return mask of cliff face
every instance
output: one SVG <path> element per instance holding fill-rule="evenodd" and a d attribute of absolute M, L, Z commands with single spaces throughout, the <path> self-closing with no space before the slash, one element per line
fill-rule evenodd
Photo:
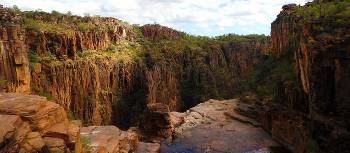
<path fill-rule="evenodd" d="M 74 61 L 70 60 L 62 62 L 58 61 L 42 64 L 36 64 L 32 72 L 32 80 L 34 92 L 39 92 L 46 91 L 60 104 L 65 108 L 75 114 L 75 117 L 82 119 L 88 124 L 96 125 L 107 124 L 111 124 L 112 120 L 112 107 L 119 97 L 115 92 L 127 93 L 131 91 L 133 81 L 138 72 L 136 72 L 137 67 L 132 65 L 128 66 L 121 66 L 111 60 L 106 59 L 97 59 L 85 61 Z"/>
<path fill-rule="evenodd" d="M 31 29 L 26 29 L 26 38 L 32 38 L 30 39 L 26 39 L 26 43 L 28 46 L 30 51 L 33 51 L 39 55 L 43 55 L 48 52 L 50 52 L 58 57 L 66 56 L 69 58 L 74 59 L 77 52 L 86 49 L 101 49 L 106 48 L 109 42 L 116 42 L 126 37 L 127 36 L 126 27 L 120 26 L 115 26 L 114 29 L 103 31 L 93 31 L 95 30 L 80 32 L 82 31 L 75 31 L 67 33 L 61 34 L 53 33 L 42 31 L 38 31 Z M 118 24 L 111 21 L 103 21 L 108 23 L 109 24 Z M 108 24 L 104 23 L 102 24 Z"/>
<path fill-rule="evenodd" d="M 25 43 L 25 37 L 24 30 L 17 26 L 1 26 L 0 35 L 0 69 L 1 67 L 0 76 L 0 91 L 17 92 L 30 92 L 30 79 L 29 64 L 27 56 L 27 49 Z"/>
<path fill-rule="evenodd" d="M 282 10 L 275 21 L 271 24 L 271 40 L 272 52 L 277 55 L 281 54 L 284 50 L 289 49 L 294 49 L 289 47 L 291 47 L 295 46 L 296 41 L 298 38 L 298 32 L 296 28 L 295 28 L 297 25 L 298 17 L 292 13 L 294 8 L 295 10 L 296 6 L 295 4 L 291 4 L 283 6 Z"/>
<path fill-rule="evenodd" d="M 135 123 L 148 104 L 162 103 L 168 105 L 170 110 L 184 110 L 210 98 L 229 98 L 233 96 L 242 76 L 255 61 L 255 57 L 263 53 L 269 52 L 269 38 L 264 36 L 243 36 L 229 35 L 216 38 L 198 38 L 158 25 L 146 25 L 142 27 L 133 27 L 113 18 L 93 17 L 83 17 L 60 14 L 52 14 L 41 12 L 18 12 L 5 8 L 1 8 L 2 15 L 1 24 L 1 55 L 0 68 L 1 90 L 9 92 L 30 92 L 53 99 L 75 117 L 83 120 L 85 125 L 102 125 L 115 124 L 125 127 Z"/>
<path fill-rule="evenodd" d="M 266 127 L 271 130 L 273 134 L 287 144 L 292 146 L 293 150 L 297 152 L 303 152 L 306 150 L 309 152 L 335 152 L 343 150 L 348 150 L 349 138 L 349 113 L 350 108 L 348 94 L 350 93 L 349 82 L 349 37 L 349 22 L 342 22 L 348 20 L 348 17 L 339 14 L 331 16 L 324 15 L 323 17 L 315 19 L 306 18 L 306 16 L 300 15 L 300 7 L 297 9 L 295 5 L 287 5 L 272 25 L 272 46 L 274 54 L 280 54 L 283 52 L 292 51 L 294 55 L 294 63 L 297 80 L 296 89 L 303 93 L 303 96 L 288 94 L 292 99 L 285 97 L 288 101 L 281 106 L 287 109 L 283 111 L 271 110 L 267 116 L 270 127 Z M 323 4 L 325 12 L 329 10 L 327 6 L 334 5 L 342 3 L 347 6 L 346 2 L 332 2 Z M 318 5 L 317 1 L 306 5 L 304 9 L 308 10 Z M 291 93 L 289 88 L 285 87 L 283 93 Z M 300 105 L 307 109 L 301 109 Z M 301 130 L 292 130 L 292 128 Z"/>

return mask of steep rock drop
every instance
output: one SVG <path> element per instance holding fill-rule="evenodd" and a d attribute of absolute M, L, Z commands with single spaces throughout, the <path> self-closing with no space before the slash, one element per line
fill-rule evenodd
<path fill-rule="evenodd" d="M 271 135 L 294 152 L 298 153 L 311 152 L 349 152 L 349 100 L 347 95 L 350 93 L 348 77 L 350 73 L 348 68 L 349 46 L 349 15 L 346 11 L 350 4 L 346 1 L 315 1 L 306 4 L 305 6 L 300 6 L 293 4 L 283 6 L 283 9 L 271 26 L 272 53 L 276 57 L 274 60 L 261 68 L 269 68 L 270 74 L 262 74 L 257 83 L 265 87 L 267 91 L 256 89 L 255 90 L 259 97 L 251 96 L 242 96 L 245 102 L 241 104 L 240 112 L 245 115 L 258 119 L 266 130 L 271 132 Z M 267 85 L 270 80 L 274 81 L 275 85 Z M 321 9 L 321 11 L 316 11 L 315 7 Z M 271 90 L 273 94 L 268 94 Z M 272 60 L 268 58 L 264 60 Z"/>
<path fill-rule="evenodd" d="M 136 125 L 147 104 L 158 103 L 169 105 L 170 110 L 185 110 L 209 98 L 227 98 L 232 97 L 241 77 L 254 62 L 255 57 L 268 52 L 269 48 L 269 38 L 264 36 L 243 36 L 229 35 L 220 37 L 216 39 L 201 39 L 158 25 L 146 25 L 142 27 L 135 27 L 126 24 L 117 19 L 100 17 L 84 17 L 64 15 L 54 15 L 43 12 L 15 12 L 7 8 L 1 8 L 2 17 L 1 21 L 2 33 L 2 55 L 0 75 L 1 81 L 1 90 L 7 92 L 30 92 L 53 99 L 77 119 L 81 119 L 85 125 L 107 125 L 114 124 L 127 129 L 130 125 Z"/>
<path fill-rule="evenodd" d="M 347 11 L 350 6 L 347 1 L 327 1 L 308 2 L 304 7 L 293 4 L 283 6 L 281 12 L 271 26 L 271 37 L 255 35 L 239 36 L 230 34 L 213 38 L 192 36 L 157 24 L 140 26 L 127 24 L 117 19 L 100 17 L 82 17 L 66 14 L 53 14 L 37 11 L 20 12 L 7 8 L 0 7 L 0 91 L 38 94 L 57 103 L 49 102 L 44 98 L 22 94 L 0 94 L 0 120 L 11 124 L 2 127 L 0 149 L 29 151 L 66 150 L 102 152 L 169 152 L 178 151 L 193 152 L 270 152 L 281 149 L 282 145 L 296 153 L 345 152 L 349 150 L 349 80 L 349 20 Z M 202 104 L 197 104 L 211 98 L 229 99 L 240 94 L 240 99 L 223 101 L 211 100 Z M 52 111 L 57 112 L 54 118 L 47 117 Z M 83 129 L 78 121 L 67 120 L 82 119 Z M 76 135 L 80 131 L 79 136 L 71 136 L 72 132 Z M 29 110 L 21 108 L 28 105 Z M 74 130 L 68 131 L 71 126 Z M 262 128 L 272 135 L 267 134 Z"/>
<path fill-rule="evenodd" d="M 280 152 L 288 153 L 288 151 L 283 149 L 277 142 L 275 142 L 269 134 L 261 128 L 261 125 L 253 119 L 241 115 L 235 111 L 236 107 L 239 102 L 239 99 L 234 99 L 225 101 L 211 100 L 200 104 L 183 113 L 171 112 L 172 119 L 174 128 L 173 137 L 174 138 L 170 144 L 166 141 L 161 144 L 161 152 L 182 152 L 191 153 L 208 152 L 217 153 L 221 152 L 254 153 L 274 152 L 279 153 L 275 150 L 281 150 Z"/>

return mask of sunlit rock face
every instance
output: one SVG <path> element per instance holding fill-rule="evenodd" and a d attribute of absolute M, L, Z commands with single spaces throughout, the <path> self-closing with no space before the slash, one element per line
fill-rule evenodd
<path fill-rule="evenodd" d="M 82 140 L 85 141 L 83 147 L 83 152 L 88 152 L 109 153 L 130 152 L 135 152 L 138 145 L 138 138 L 136 134 L 137 133 L 123 131 L 114 126 L 91 126 L 89 127 L 85 127 L 81 128 L 81 130 L 80 135 Z"/>
<path fill-rule="evenodd" d="M 341 152 L 349 149 L 350 100 L 348 96 L 350 92 L 349 46 L 350 42 L 348 7 L 347 1 L 318 0 L 302 7 L 294 4 L 286 5 L 271 26 L 271 37 L 252 35 L 247 36 L 227 35 L 214 38 L 196 37 L 159 25 L 132 26 L 114 18 L 98 17 L 82 17 L 56 13 L 34 12 L 20 12 L 0 6 L 0 92 L 9 92 L 38 94 L 47 98 L 22 94 L 0 94 L 0 122 L 8 123 L 0 130 L 0 145 L 5 152 L 66 152 L 75 148 L 76 153 L 89 150 L 105 152 L 157 152 L 163 150 L 159 143 L 166 139 L 174 138 L 174 145 L 179 144 L 181 151 L 190 151 L 205 152 L 215 150 L 223 152 L 266 151 L 266 147 L 278 145 L 259 126 L 270 132 L 274 138 L 294 152 Z M 264 103 L 264 99 L 257 98 L 252 102 L 236 105 L 238 101 L 209 101 L 203 104 L 197 104 L 212 98 L 230 98 L 239 92 L 238 87 L 261 55 L 277 57 L 277 62 L 286 52 L 290 53 L 295 82 L 272 82 L 278 87 L 273 93 L 280 103 Z M 122 129 L 138 126 L 136 130 L 123 131 L 114 126 L 99 126 L 115 124 Z M 81 119 L 82 123 L 78 121 L 68 121 L 67 112 L 71 118 Z M 90 142 L 79 140 L 80 136 L 86 137 Z M 188 111 L 184 113 L 172 112 L 177 110 Z M 257 122 L 240 114 L 255 118 Z M 81 124 L 86 125 L 79 134 Z"/>
<path fill-rule="evenodd" d="M 279 144 L 274 141 L 268 133 L 264 131 L 260 124 L 253 119 L 242 115 L 235 111 L 239 102 L 238 98 L 231 100 L 223 100 L 225 101 L 211 100 L 207 101 L 196 106 L 183 113 L 171 112 L 172 124 L 174 129 L 171 144 L 167 141 L 161 144 L 161 152 L 184 152 L 188 153 L 203 152 L 254 152 L 265 151 L 270 152 L 270 148 L 280 148 Z"/>
<path fill-rule="evenodd" d="M 17 92 L 21 92 L 30 93 L 30 85 L 31 81 L 30 77 L 29 64 L 27 56 L 27 52 L 28 50 L 25 44 L 25 37 L 24 30 L 19 26 L 14 25 L 10 26 L 5 26 L 1 25 L 0 36 L 0 56 L 1 54 L 0 61 L 0 80 L 1 78 L 0 87 L 0 91 Z"/>
<path fill-rule="evenodd" d="M 4 124 L 0 129 L 0 144 L 2 145 L 1 152 L 43 152 L 47 151 L 54 152 L 66 152 L 70 150 L 74 150 L 79 141 L 79 131 L 81 123 L 74 121 L 69 121 L 65 112 L 64 109 L 54 102 L 48 101 L 43 97 L 31 95 L 12 93 L 0 93 L 0 121 Z"/>
<path fill-rule="evenodd" d="M 205 39 L 194 37 L 160 25 L 146 25 L 142 27 L 134 27 L 114 18 L 98 17 L 85 17 L 39 12 L 15 12 L 10 9 L 1 7 L 0 56 L 0 91 L 11 92 L 20 92 L 37 94 L 53 99 L 76 118 L 82 120 L 84 125 L 107 125 L 114 124 L 127 129 L 131 125 L 136 125 L 148 104 L 159 103 L 167 105 L 171 111 L 188 109 L 210 98 L 228 98 L 234 95 L 240 81 L 251 65 L 255 63 L 255 57 L 269 52 L 270 37 L 262 36 L 243 36 L 229 35 L 214 39 Z"/>

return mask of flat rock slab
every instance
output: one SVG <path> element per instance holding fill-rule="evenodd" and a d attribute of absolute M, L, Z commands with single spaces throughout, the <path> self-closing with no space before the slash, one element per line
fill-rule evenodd
<path fill-rule="evenodd" d="M 263 130 L 255 120 L 238 114 L 235 110 L 238 100 L 228 100 L 224 101 L 211 100 L 198 105 L 185 113 L 183 124 L 175 128 L 175 138 L 172 144 L 163 143 L 161 147 L 161 152 L 165 153 L 180 152 L 190 153 L 194 152 L 203 153 L 234 153 L 257 152 L 266 152 L 266 148 L 279 146 L 271 137 L 270 135 Z"/>
<path fill-rule="evenodd" d="M 81 139 L 83 146 L 83 150 L 87 152 L 106 153 L 131 152 L 132 152 L 136 150 L 136 148 L 138 140 L 136 133 L 129 132 L 123 131 L 118 128 L 114 126 L 91 126 L 89 127 L 85 127 L 81 128 L 80 133 Z"/>
<path fill-rule="evenodd" d="M 159 153 L 160 149 L 160 144 L 156 143 L 148 143 L 140 142 L 138 145 L 138 147 L 136 153 Z"/>

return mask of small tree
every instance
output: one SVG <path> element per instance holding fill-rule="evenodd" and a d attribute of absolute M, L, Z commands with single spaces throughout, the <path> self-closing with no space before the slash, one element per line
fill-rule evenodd
<path fill-rule="evenodd" d="M 60 17 L 62 14 L 59 12 L 55 10 L 52 10 L 51 13 L 53 16 Z"/>
<path fill-rule="evenodd" d="M 72 16 L 73 15 L 71 11 L 68 11 L 67 14 L 67 16 Z"/>
<path fill-rule="evenodd" d="M 21 11 L 17 5 L 13 5 L 12 8 L 10 8 L 12 12 L 17 13 L 15 14 L 20 13 L 20 11 Z"/>

